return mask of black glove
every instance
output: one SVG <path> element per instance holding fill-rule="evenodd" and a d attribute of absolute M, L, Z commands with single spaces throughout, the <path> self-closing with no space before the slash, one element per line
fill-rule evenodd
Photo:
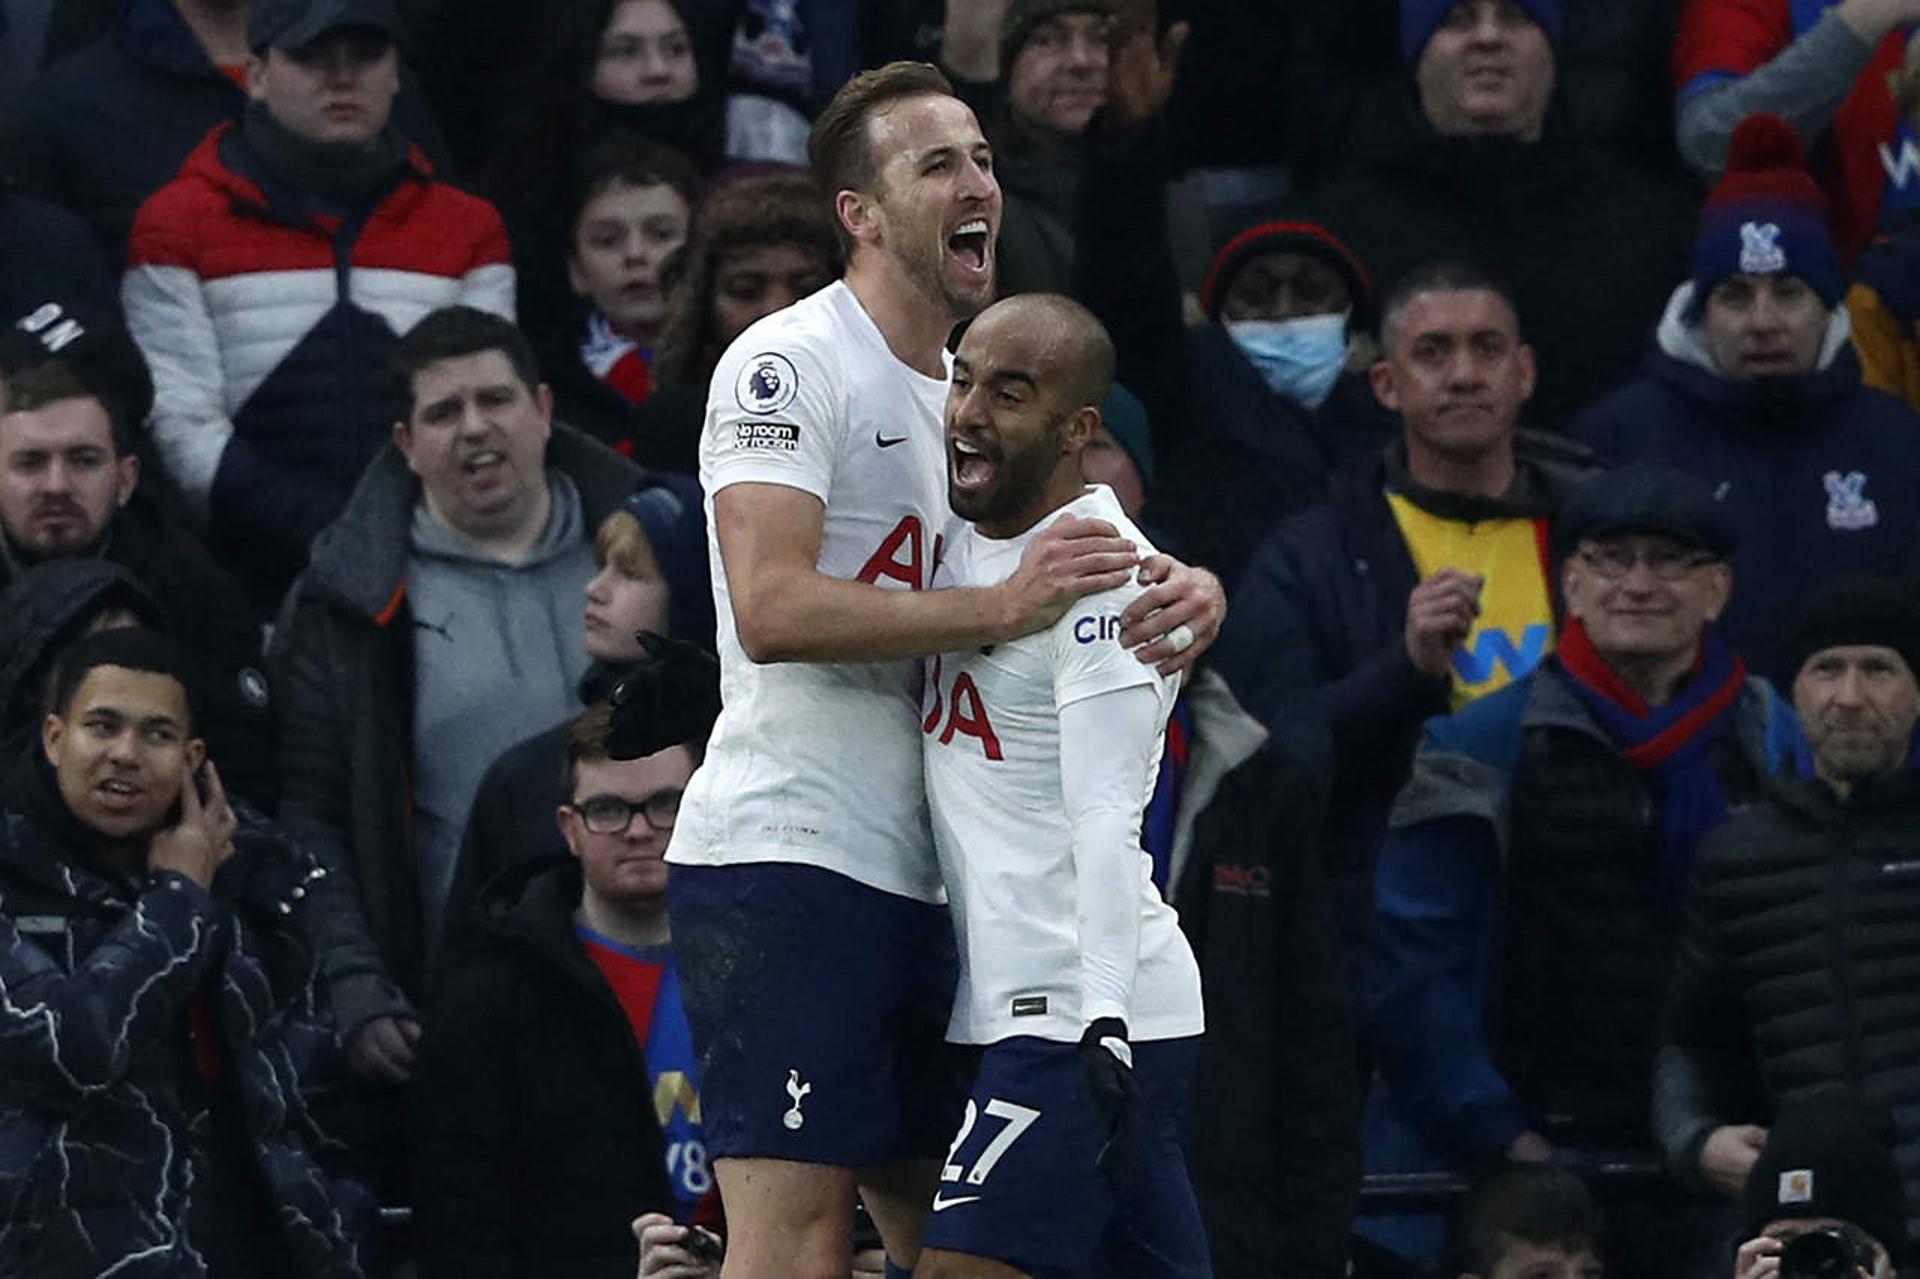
<path fill-rule="evenodd" d="M 1132 1051 L 1125 1022 L 1117 1018 L 1102 1018 L 1089 1025 L 1080 1042 L 1080 1060 L 1081 1074 L 1096 1114 L 1103 1128 L 1103 1143 L 1098 1158 L 1099 1166 L 1104 1170 L 1111 1160 L 1136 1094 L 1132 1070 Z"/>

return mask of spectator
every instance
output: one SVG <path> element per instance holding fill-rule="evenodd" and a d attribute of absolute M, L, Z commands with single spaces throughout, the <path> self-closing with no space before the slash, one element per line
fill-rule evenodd
<path fill-rule="evenodd" d="M 585 651 L 592 663 L 580 681 L 579 698 L 584 705 L 606 700 L 625 666 L 645 656 L 643 633 L 672 636 L 710 649 L 715 639 L 705 552 L 705 527 L 698 485 L 683 476 L 649 476 L 626 502 L 601 522 L 593 543 L 598 572 L 586 587 Z M 482 887 L 511 866 L 544 853 L 565 851 L 551 816 L 565 798 L 564 780 L 552 762 L 565 754 L 569 725 L 565 720 L 508 748 L 489 766 L 475 793 L 445 911 L 450 938 L 441 945 L 443 955 L 456 951 L 450 936 L 464 930 Z"/>
<path fill-rule="evenodd" d="M 826 196 L 810 176 L 789 170 L 746 174 L 723 182 L 710 192 L 699 209 L 682 276 L 674 288 L 654 364 L 654 393 L 633 421 L 634 456 L 642 465 L 692 474 L 697 468 L 697 447 L 710 375 L 725 347 L 752 322 L 806 297 L 838 276 L 844 264 Z"/>
<path fill-rule="evenodd" d="M 367 1224 L 372 1202 L 360 1191 L 330 1184 L 309 1146 L 317 1138 L 300 1087 L 332 1039 L 314 1016 L 311 954 L 303 922 L 305 889 L 319 868 L 269 828 L 237 820 L 195 730 L 178 652 L 153 632 L 133 628 L 87 637 L 66 650 L 42 731 L 42 750 L 21 756 L 6 782 L 0 824 L 0 969 L 5 1127 L 0 1159 L 33 1224 L 0 1241 L 0 1264 L 10 1271 L 59 1279 L 141 1268 L 222 1275 L 360 1276 L 369 1263 L 349 1223 Z"/>
<path fill-rule="evenodd" d="M 1457 1213 L 1453 1245 L 1456 1273 L 1465 1279 L 1603 1279 L 1606 1227 L 1600 1208 L 1584 1184 L 1571 1172 L 1549 1164 L 1508 1164 L 1483 1177 L 1469 1190 Z"/>
<path fill-rule="evenodd" d="M 1329 789 L 1318 843 L 1331 875 L 1356 982 L 1361 942 L 1372 901 L 1371 870 L 1392 799 L 1405 780 L 1423 721 L 1526 675 L 1551 646 L 1553 618 L 1545 545 L 1549 522 L 1568 486 L 1593 468 L 1587 455 L 1552 438 L 1515 432 L 1533 388 L 1533 361 L 1507 293 L 1487 276 L 1470 268 L 1438 263 L 1409 275 L 1382 307 L 1383 356 L 1370 375 L 1380 401 L 1403 418 L 1404 433 L 1372 466 L 1343 475 L 1327 501 L 1286 521 L 1255 549 L 1224 632 L 1218 663 L 1241 702 L 1273 733 L 1277 748 L 1295 762 L 1324 771 Z"/>
<path fill-rule="evenodd" d="M 571 244 L 589 155 L 600 142 L 614 135 L 635 136 L 678 152 L 703 179 L 724 165 L 725 96 L 719 72 L 695 43 L 682 0 L 593 0 L 560 8 L 530 34 L 531 52 L 522 71 L 509 79 L 506 97 L 514 113 L 489 155 L 484 184 L 508 218 L 521 285 L 521 320 L 531 334 L 571 330 L 579 321 L 569 269 Z"/>
<path fill-rule="evenodd" d="M 93 227 L 114 263 L 122 262 L 136 212 L 151 195 L 172 180 L 213 127 L 240 119 L 249 99 L 247 76 L 250 2 L 242 0 L 124 0 L 105 35 L 53 63 L 16 96 L 8 112 L 11 170 L 27 189 L 78 214 Z M 444 146 L 411 77 L 405 73 L 393 108 L 400 133 L 420 147 L 436 166 L 445 162 Z M 259 0 L 259 9 L 287 8 L 287 0 Z M 81 6 L 62 0 L 55 15 Z"/>
<path fill-rule="evenodd" d="M 569 781 L 556 818 L 570 856 L 525 862 L 492 882 L 483 901 L 479 929 L 438 997 L 424 1042 L 415 1108 L 422 1275 L 451 1277 L 568 1275 L 628 1279 L 636 1261 L 629 1220 L 644 1210 L 669 1210 L 685 1221 L 718 1202 L 699 1127 L 699 1087 L 686 1017 L 680 1005 L 665 902 L 668 869 L 663 858 L 685 784 L 699 760 L 707 726 L 696 722 L 701 708 L 718 707 L 717 668 L 710 654 L 645 663 L 626 679 L 653 684 L 651 701 L 671 708 L 650 730 L 642 757 L 615 761 L 608 753 L 614 711 L 598 703 L 569 726 L 565 748 L 547 763 Z"/>
<path fill-rule="evenodd" d="M 1758 112 L 1782 117 L 1803 137 L 1818 143 L 1819 183 L 1832 202 L 1831 225 L 1843 259 L 1850 264 L 1887 213 L 1920 203 L 1920 185 L 1914 181 L 1914 134 L 1900 119 L 1888 81 L 1901 67 L 1909 26 L 1920 18 L 1920 5 L 1910 0 L 1844 0 L 1802 5 L 1788 0 L 1687 0 L 1681 14 L 1673 57 L 1678 145 L 1682 156 L 1699 174 L 1713 180 L 1731 167 L 1732 138 L 1741 122 Z"/>
<path fill-rule="evenodd" d="M 1824 223 L 1824 202 L 1802 165 L 1797 139 L 1777 117 L 1755 117 L 1737 132 L 1728 174 L 1702 213 L 1692 278 L 1675 290 L 1657 332 L 1657 346 L 1641 376 L 1583 414 L 1570 433 L 1609 459 L 1676 466 L 1716 489 L 1740 532 L 1741 552 L 1734 566 L 1744 584 L 1725 622 L 1727 635 L 1762 675 L 1785 684 L 1794 678 L 1778 622 L 1838 570 L 1900 574 L 1920 567 L 1920 464 L 1912 447 L 1920 417 L 1887 394 L 1862 386 L 1858 362 L 1849 345 L 1844 276 Z"/>
<path fill-rule="evenodd" d="M 1682 172 L 1674 140 L 1673 96 L 1669 72 L 1679 0 L 1626 4 L 1611 0 L 1558 0 L 1555 88 L 1547 109 L 1563 136 L 1606 148 L 1637 167 L 1668 175 Z M 1307 0 L 1298 11 L 1289 100 L 1293 162 L 1307 186 L 1328 169 L 1391 144 L 1405 110 L 1409 88 L 1401 45 L 1400 0 Z"/>
<path fill-rule="evenodd" d="M 999 287 L 1003 297 L 1023 292 L 1063 292 L 1075 281 L 1075 223 L 1078 188 L 1085 164 L 1096 159 L 1101 140 L 1090 127 L 1107 100 L 1111 42 L 1132 28 L 1116 29 L 1116 0 L 1006 0 L 1001 5 L 949 3 L 942 57 L 961 93 L 975 109 L 995 147 L 995 170 L 1003 191 L 1005 213 L 997 245 Z M 1165 64 L 1174 65 L 1190 29 L 1180 22 L 1166 35 Z M 1164 202 L 1164 187 L 1129 193 L 1136 199 Z"/>
<path fill-rule="evenodd" d="M 28 315 L 23 328 L 0 340 L 0 588 L 37 563 L 68 558 L 101 558 L 121 565 L 142 585 L 186 654 L 209 748 L 230 761 L 227 775 L 234 792 L 271 812 L 279 789 L 272 761 L 273 724 L 260 628 L 252 622 L 242 588 L 141 482 L 140 438 L 152 399 L 152 386 L 138 349 L 122 330 L 75 318 L 53 303 Z"/>
<path fill-rule="evenodd" d="M 1792 636 L 1794 702 L 1811 748 L 1811 775 L 1781 780 L 1759 805 L 1731 821 L 1704 846 L 1671 1000 L 1656 1086 L 1658 1134 L 1678 1177 L 1738 1196 L 1768 1138 L 1760 1123 L 1820 1088 L 1842 1085 L 1892 1105 L 1899 1118 L 1895 1154 L 1910 1199 L 1920 1184 L 1920 1123 L 1914 1119 L 1905 1045 L 1917 1027 L 1903 994 L 1920 975 L 1920 948 L 1906 923 L 1920 899 L 1910 857 L 1920 806 L 1920 779 L 1910 763 L 1914 729 L 1920 721 L 1920 610 L 1907 583 L 1856 578 L 1829 586 L 1812 598 Z"/>
<path fill-rule="evenodd" d="M 1790 714 L 1712 627 L 1733 590 L 1733 530 L 1705 486 L 1675 471 L 1629 467 L 1589 481 L 1568 499 L 1555 530 L 1567 619 L 1556 655 L 1527 677 L 1428 728 L 1379 857 L 1368 1016 L 1383 1083 L 1369 1107 L 1369 1170 L 1471 1165 L 1491 1157 L 1543 1161 L 1557 1148 L 1634 1152 L 1646 1143 L 1657 1016 L 1672 970 L 1681 906 L 1698 841 L 1730 812 L 1752 802 L 1795 742 Z M 1619 1268 L 1628 1275 L 1677 1273 L 1680 1260 L 1623 1231 Z M 1680 1213 L 1656 1191 L 1639 1212 Z"/>
<path fill-rule="evenodd" d="M 97 315 L 118 312 L 117 281 L 91 229 L 73 213 L 17 189 L 0 177 L 0 330 L 32 311 L 50 297 L 61 298 Z"/>
<path fill-rule="evenodd" d="M 1232 237 L 1220 248 L 1201 292 L 1209 323 L 1187 326 L 1164 204 L 1137 194 L 1162 189 L 1171 177 L 1162 110 L 1174 85 L 1173 46 L 1143 32 L 1123 40 L 1110 62 L 1106 105 L 1099 126 L 1110 139 L 1082 176 L 1076 238 L 1086 251 L 1076 272 L 1075 291 L 1103 320 L 1116 342 L 1122 377 L 1147 400 L 1165 467 L 1148 522 L 1175 550 L 1214 567 L 1234 586 L 1258 538 L 1276 521 L 1324 501 L 1330 470 L 1383 449 L 1395 425 L 1360 375 L 1372 344 L 1348 339 L 1365 327 L 1371 283 L 1364 267 L 1330 231 L 1309 221 L 1265 218 Z"/>
<path fill-rule="evenodd" d="M 274 640 L 280 673 L 283 819 L 291 834 L 355 889 L 340 905 L 356 944 L 335 953 L 328 976 L 352 1064 L 363 1077 L 400 1082 L 410 1073 L 418 1000 L 474 790 L 488 765 L 531 724 L 550 724 L 570 712 L 587 660 L 578 602 L 594 572 L 589 534 L 632 490 L 639 476 L 626 462 L 550 417 L 550 398 L 523 337 L 505 320 L 470 308 L 449 308 L 426 317 L 395 349 L 404 412 L 343 513 L 317 543 L 314 563 L 294 589 Z"/>
<path fill-rule="evenodd" d="M 1840 1257 L 1840 1265 L 1826 1264 L 1827 1273 L 1863 1274 L 1869 1279 L 1890 1279 L 1909 1251 L 1911 1207 L 1889 1149 L 1892 1121 L 1885 1104 L 1842 1089 L 1827 1089 L 1785 1108 L 1751 1179 L 1742 1202 L 1748 1239 L 1735 1254 L 1734 1279 L 1759 1279 L 1769 1273 L 1800 1274 L 1822 1257 Z M 1818 1251 L 1796 1258 L 1788 1271 L 1787 1247 L 1807 1235 L 1826 1235 L 1838 1248 L 1812 1240 Z M 1780 1269 L 1766 1265 L 1773 1258 Z"/>
<path fill-rule="evenodd" d="M 1547 111 L 1557 77 L 1556 45 L 1561 26 L 1558 0 L 1404 0 L 1400 30 L 1419 105 L 1403 117 L 1394 142 L 1336 175 L 1315 196 L 1315 204 L 1377 278 L 1389 285 L 1413 264 L 1437 258 L 1464 258 L 1515 282 L 1521 325 L 1539 354 L 1540 384 L 1533 419 L 1547 430 L 1560 430 L 1572 415 L 1629 370 L 1682 262 L 1692 197 L 1567 134 L 1563 119 Z M 1497 72 L 1470 74 L 1483 64 Z"/>
<path fill-rule="evenodd" d="M 380 373 L 397 337 L 433 308 L 458 303 L 513 314 L 513 274 L 500 221 L 491 207 L 436 179 L 423 154 L 388 123 L 398 80 L 394 21 L 387 0 L 289 0 L 253 10 L 248 84 L 256 101 L 240 123 L 216 125 L 177 177 L 144 205 L 135 224 L 123 293 L 129 324 L 153 368 L 156 394 L 153 430 L 162 462 L 208 531 L 211 545 L 269 611 L 306 559 L 313 536 L 337 515 L 396 414 Z"/>
<path fill-rule="evenodd" d="M 1350 993 L 1314 834 L 1325 788 L 1316 772 L 1268 747 L 1269 733 L 1241 708 L 1217 673 L 1202 668 L 1177 705 L 1142 841 L 1156 860 L 1164 838 L 1182 924 L 1200 964 L 1208 1024 L 1201 1050 L 1188 1139 L 1188 1162 L 1208 1233 L 1213 1275 L 1221 1279 L 1254 1279 L 1283 1273 L 1296 1279 L 1340 1279 L 1347 1274 L 1349 1231 L 1360 1187 L 1359 1075 Z"/>
<path fill-rule="evenodd" d="M 575 196 L 566 267 L 575 301 L 563 326 L 535 336 L 543 367 L 552 370 L 561 415 L 627 456 L 635 449 L 635 408 L 652 397 L 656 349 L 670 313 L 668 270 L 686 242 L 697 193 L 695 177 L 683 157 L 630 134 L 616 133 L 598 142 L 587 154 Z"/>

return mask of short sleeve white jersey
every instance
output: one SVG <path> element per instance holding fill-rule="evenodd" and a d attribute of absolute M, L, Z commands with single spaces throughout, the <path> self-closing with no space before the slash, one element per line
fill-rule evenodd
<path fill-rule="evenodd" d="M 1149 861 L 1138 843 L 1139 815 L 1149 799 L 1177 683 L 1138 661 L 1119 641 L 1121 611 L 1145 588 L 1133 584 L 1079 601 L 1051 628 L 1009 643 L 941 655 L 931 671 L 923 715 L 927 782 L 935 844 L 958 940 L 960 978 L 948 1033 L 955 1043 L 981 1044 L 1021 1035 L 1074 1043 L 1083 1033 L 1081 963 L 1083 948 L 1072 828 L 1063 796 L 1060 713 L 1069 703 L 1146 685 L 1160 698 L 1158 723 L 1138 740 L 1102 740 L 1102 750 L 1146 765 L 1125 853 L 1141 864 L 1137 963 L 1126 1018 L 1131 1038 L 1140 1041 L 1196 1035 L 1204 1029 L 1198 969 L 1173 912 L 1152 886 Z M 1020 537 L 994 541 L 959 521 L 948 526 L 948 547 L 935 580 L 939 586 L 987 586 L 1006 579 L 1039 529 L 1067 514 L 1108 520 L 1146 552 L 1151 548 L 1108 489 L 1097 485 Z"/>
<path fill-rule="evenodd" d="M 705 494 L 723 705 L 703 763 L 689 784 L 667 857 L 675 864 L 801 863 L 829 869 L 880 890 L 932 903 L 944 899 L 928 834 L 917 719 L 920 662 L 755 664 L 740 646 L 713 517 L 713 497 L 733 484 L 768 483 L 803 490 L 826 503 L 819 572 L 888 589 L 927 589 L 948 513 L 942 423 L 946 384 L 899 362 L 851 289 L 838 282 L 748 328 L 723 354 L 710 385 L 700 451 L 700 475 Z"/>

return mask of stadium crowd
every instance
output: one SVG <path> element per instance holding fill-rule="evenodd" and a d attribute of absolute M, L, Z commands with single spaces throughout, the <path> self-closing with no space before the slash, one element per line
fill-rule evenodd
<path fill-rule="evenodd" d="M 1920 39 L 1919 0 L 3 0 L 0 43 L 0 1274 L 31 1276 L 929 1277 L 1884 1279 L 1920 1257 L 1920 713 Z"/>

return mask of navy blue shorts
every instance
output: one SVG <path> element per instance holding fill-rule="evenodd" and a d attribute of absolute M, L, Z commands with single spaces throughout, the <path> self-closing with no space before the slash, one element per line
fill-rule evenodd
<path fill-rule="evenodd" d="M 675 865 L 669 878 L 668 907 L 676 964 L 698 1064 L 703 1128 L 710 1158 L 766 1157 L 860 1169 L 944 1151 L 966 1097 L 961 1058 L 944 1040 L 956 978 L 952 928 L 945 908 L 883 892 L 831 871 L 793 863 L 759 863 L 720 867 Z"/>
<path fill-rule="evenodd" d="M 1179 1132 L 1200 1042 L 1197 1037 L 1134 1044 L 1136 1098 L 1105 1171 L 1096 1165 L 1105 1134 L 1080 1076 L 1078 1045 L 1017 1036 L 986 1047 L 956 1139 L 950 1149 L 924 1238 L 924 1246 L 998 1260 L 1038 1279 L 1109 1276 L 1145 1279 L 1206 1279 L 1211 1273 L 1204 1230 L 1190 1183 Z"/>

